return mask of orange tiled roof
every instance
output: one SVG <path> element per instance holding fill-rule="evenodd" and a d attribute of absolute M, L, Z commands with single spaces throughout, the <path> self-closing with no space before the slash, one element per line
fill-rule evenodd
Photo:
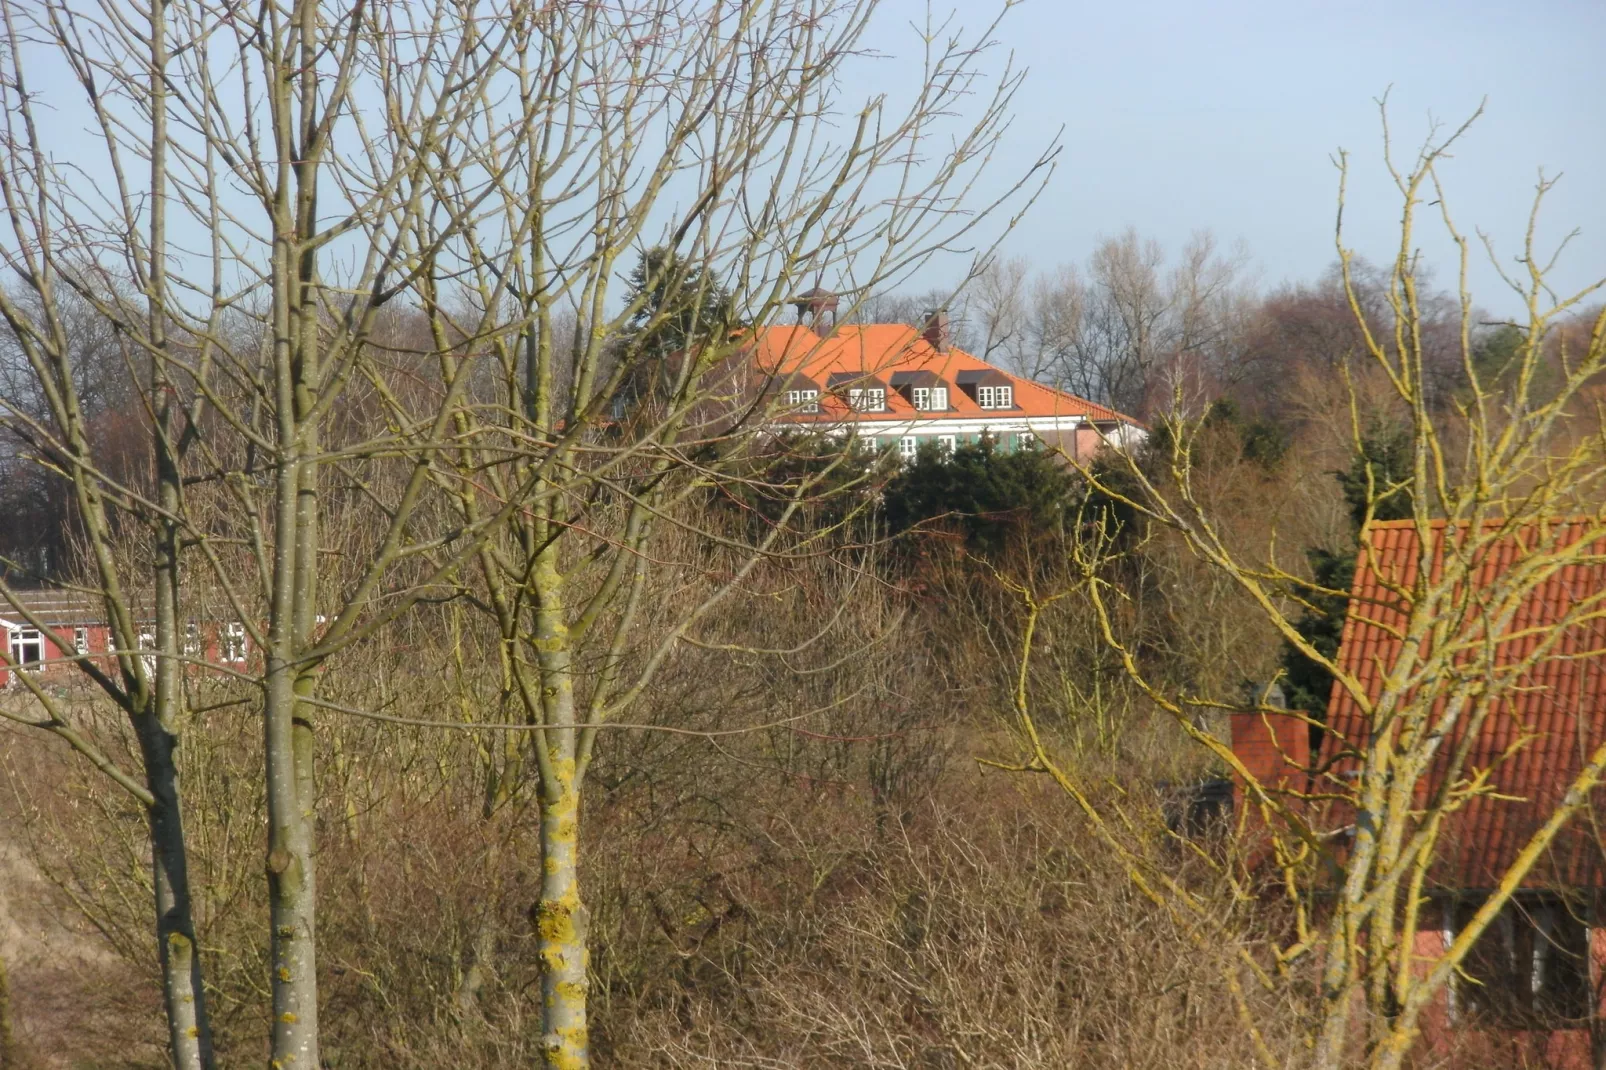
<path fill-rule="evenodd" d="M 783 382 L 794 375 L 810 380 L 822 391 L 820 414 L 792 414 L 784 418 L 799 421 L 832 421 L 865 414 L 876 419 L 932 420 L 1078 416 L 1097 422 L 1137 422 L 1103 406 L 1007 372 L 951 345 L 940 352 L 913 327 L 901 324 L 847 325 L 840 325 L 824 338 L 804 325 L 772 326 L 755 331 L 753 359 L 759 372 Z M 887 383 L 892 373 L 908 371 L 932 371 L 949 386 L 949 411 L 918 411 Z M 826 393 L 831 375 L 871 378 L 888 387 L 886 411 L 870 414 L 853 413 Z M 1014 409 L 983 409 L 956 386 L 956 376 L 964 372 L 991 372 L 1006 378 L 1013 387 Z"/>
<path fill-rule="evenodd" d="M 1472 745 L 1462 775 L 1493 766 L 1492 782 L 1503 799 L 1480 796 L 1453 817 L 1442 838 L 1434 876 L 1443 886 L 1486 889 L 1497 881 L 1535 830 L 1552 813 L 1588 755 L 1606 736 L 1606 621 L 1592 615 L 1567 623 L 1567 615 L 1606 592 L 1606 542 L 1597 523 L 1565 520 L 1548 529 L 1555 546 L 1576 548 L 1576 554 L 1523 598 L 1505 639 L 1496 644 L 1495 669 L 1517 667 L 1537 651 L 1541 636 L 1567 626 L 1556 645 L 1495 702 Z M 1404 626 L 1409 605 L 1398 592 L 1411 592 L 1422 565 L 1418 532 L 1410 521 L 1374 523 L 1367 528 L 1339 653 L 1339 662 L 1375 699 L 1400 652 L 1399 629 Z M 1532 873 L 1529 884 L 1558 883 L 1573 887 L 1606 887 L 1602 850 L 1587 814 L 1575 819 Z M 1468 587 L 1485 590 L 1523 557 L 1522 548 L 1542 533 L 1533 529 L 1479 545 Z M 1349 693 L 1335 684 L 1322 756 L 1330 760 L 1339 753 L 1335 735 L 1364 747 L 1369 725 Z M 1443 521 L 1432 524 L 1431 575 L 1443 568 L 1445 543 Z M 1465 625 L 1450 629 L 1462 641 L 1475 634 L 1478 598 L 1457 597 L 1456 602 L 1469 608 Z M 1445 757 L 1425 777 L 1417 796 L 1424 800 L 1443 783 Z M 1340 784 L 1357 761 L 1346 757 L 1333 765 Z M 1502 763 L 1499 756 L 1525 733 L 1532 739 Z M 1447 756 L 1466 736 L 1447 739 L 1439 754 Z M 1595 797 L 1596 812 L 1606 817 L 1606 791 Z"/>

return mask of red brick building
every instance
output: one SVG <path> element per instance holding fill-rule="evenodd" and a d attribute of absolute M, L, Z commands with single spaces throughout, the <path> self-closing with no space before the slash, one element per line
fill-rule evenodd
<path fill-rule="evenodd" d="M 15 674 L 27 672 L 53 684 L 62 684 L 79 679 L 75 662 L 85 655 L 95 655 L 110 670 L 116 647 L 107 620 L 104 603 L 100 599 L 66 589 L 37 587 L 0 594 L 0 688 L 20 684 Z M 183 648 L 186 656 L 214 664 L 237 665 L 246 661 L 251 647 L 246 630 L 240 623 L 194 620 L 187 623 Z M 155 629 L 149 611 L 138 613 L 139 647 L 148 650 L 155 646 Z"/>

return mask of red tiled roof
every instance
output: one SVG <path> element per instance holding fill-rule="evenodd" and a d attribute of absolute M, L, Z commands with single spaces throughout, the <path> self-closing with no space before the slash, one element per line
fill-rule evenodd
<path fill-rule="evenodd" d="M 1443 886 L 1484 889 L 1495 884 L 1533 833 L 1554 810 L 1588 755 L 1606 736 L 1606 619 L 1580 610 L 1606 595 L 1606 539 L 1596 521 L 1563 521 L 1506 535 L 1485 527 L 1486 536 L 1445 538 L 1443 522 L 1431 525 L 1430 576 L 1442 575 L 1447 543 L 1474 553 L 1465 595 L 1457 593 L 1447 641 L 1460 643 L 1476 637 L 1488 598 L 1479 596 L 1532 554 L 1527 548 L 1541 541 L 1549 549 L 1569 549 L 1568 559 L 1522 597 L 1505 637 L 1496 643 L 1493 671 L 1516 670 L 1539 650 L 1541 641 L 1565 628 L 1553 647 L 1495 700 L 1471 746 L 1461 775 L 1493 767 L 1491 782 L 1505 799 L 1480 796 L 1452 817 L 1441 840 L 1433 876 Z M 1424 555 L 1413 522 L 1372 523 L 1364 538 L 1338 660 L 1374 700 L 1403 649 L 1400 637 Z M 1559 883 L 1573 887 L 1606 887 L 1603 849 L 1587 813 L 1575 819 L 1532 873 L 1529 884 Z M 1321 758 L 1331 760 L 1339 754 L 1339 736 L 1364 748 L 1370 725 L 1350 694 L 1335 684 Z M 1418 787 L 1419 802 L 1441 786 L 1451 752 L 1465 740 L 1464 730 L 1443 743 L 1438 761 Z M 1346 757 L 1334 763 L 1332 784 L 1347 784 L 1358 760 Z M 1503 761 L 1501 755 L 1525 734 L 1531 739 Z M 1596 812 L 1605 816 L 1606 791 L 1595 797 Z"/>
<path fill-rule="evenodd" d="M 756 330 L 752 357 L 759 372 L 782 381 L 795 374 L 824 387 L 832 374 L 849 374 L 886 381 L 894 371 L 931 370 L 949 386 L 949 411 L 918 411 L 896 391 L 888 389 L 886 411 L 874 414 L 852 414 L 838 401 L 822 395 L 820 414 L 793 414 L 784 418 L 799 421 L 833 421 L 856 415 L 869 415 L 877 419 L 941 420 L 945 419 L 1078 416 L 1097 422 L 1138 422 L 1095 403 L 1012 374 L 953 346 L 939 352 L 915 328 L 901 324 L 840 325 L 824 338 L 803 325 L 775 326 Z M 1014 387 L 1014 409 L 982 409 L 956 386 L 955 377 L 963 371 L 993 371 L 1005 376 Z"/>

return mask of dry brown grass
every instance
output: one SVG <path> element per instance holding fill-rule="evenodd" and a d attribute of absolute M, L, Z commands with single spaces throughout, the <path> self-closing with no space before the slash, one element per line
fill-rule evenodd
<path fill-rule="evenodd" d="M 930 591 L 917 600 L 868 584 L 836 637 L 801 664 L 689 648 L 659 683 L 637 719 L 688 729 L 765 723 L 799 710 L 819 712 L 764 731 L 712 739 L 654 732 L 612 734 L 591 775 L 584 877 L 594 913 L 595 1043 L 608 1066 L 1233 1066 L 1244 1053 L 1230 1034 L 1200 1043 L 1224 1015 L 1217 948 L 1201 951 L 1131 888 L 1057 796 L 1024 778 L 980 770 L 975 757 L 1011 757 L 1013 742 L 997 701 L 1010 621 L 964 617 L 1007 612 L 977 601 L 964 611 Z M 520 800 L 488 820 L 481 809 L 490 752 L 481 739 L 331 717 L 321 725 L 320 932 L 327 1058 L 333 1067 L 529 1065 L 539 1029 L 539 987 L 529 906 L 537 899 L 535 828 Z M 161 1015 L 149 945 L 147 874 L 138 811 L 43 737 L 8 735 L 4 835 L 13 857 L 38 867 L 28 908 L 57 928 L 46 959 L 64 967 L 69 934 L 102 969 L 51 972 L 11 950 L 14 981 L 39 994 L 15 1001 L 20 1034 L 36 1053 L 91 1066 L 146 1066 L 160 1062 Z M 193 859 L 220 1054 L 231 1064 L 261 1058 L 266 1033 L 259 727 L 249 705 L 206 713 L 188 730 L 183 758 Z M 345 704 L 438 718 L 471 681 L 452 667 L 457 654 L 414 638 L 381 656 L 330 671 L 330 697 Z M 1169 851 L 1149 781 L 1169 749 L 1161 725 L 1128 708 L 1107 746 L 1086 750 L 1088 778 L 1121 797 L 1155 850 Z M 756 646 L 782 647 L 820 628 L 816 596 L 795 570 L 718 625 Z M 100 741 L 129 758 L 117 720 L 102 718 Z M 1222 908 L 1251 940 L 1250 916 L 1223 891 Z"/>
<path fill-rule="evenodd" d="M 1124 869 L 1059 795 L 1030 776 L 983 769 L 976 760 L 1019 756 L 1008 696 L 1018 661 L 1019 605 L 988 567 L 936 542 L 913 576 L 874 558 L 797 558 L 762 570 L 698 632 L 705 645 L 681 648 L 628 719 L 680 730 L 606 732 L 585 790 L 583 880 L 593 916 L 593 1037 L 602 1066 L 1088 1067 L 1245 1065 L 1249 1052 L 1223 987 L 1223 968 L 1243 944 L 1255 950 L 1266 917 L 1210 867 L 1188 863 L 1159 813 L 1160 783 L 1186 784 L 1210 770 L 1167 718 L 1155 717 L 1110 661 L 1079 598 L 1061 600 L 1044 619 L 1032 683 L 1041 725 L 1102 805 L 1130 820 L 1134 846 L 1195 884 L 1233 940 L 1200 946 L 1172 916 L 1135 894 Z M 409 729 L 325 712 L 319 715 L 319 934 L 325 1058 L 334 1067 L 524 1067 L 536 1060 L 541 998 L 531 910 L 540 886 L 528 784 L 487 817 L 489 779 L 510 773 L 510 737 Z M 65 1008 L 93 1000 L 101 1016 L 90 1023 L 20 1000 L 15 1014 L 32 1049 L 96 1067 L 157 1065 L 162 1026 L 150 938 L 146 852 L 138 811 L 97 776 L 43 738 L 9 735 L 0 838 L 38 870 L 33 907 L 63 932 L 92 918 L 90 944 L 119 980 L 62 973 L 48 984 Z M 249 702 L 197 716 L 180 753 L 200 927 L 220 1056 L 231 1065 L 266 1055 L 266 935 L 259 709 Z M 329 666 L 322 696 L 343 706 L 427 719 L 502 721 L 518 716 L 500 686 L 495 644 L 469 614 L 440 609 Z M 1133 639 L 1176 676 L 1257 672 L 1276 655 L 1257 636 L 1224 626 L 1235 610 L 1153 543 L 1128 621 Z M 718 555 L 687 536 L 666 544 L 658 614 L 666 621 L 723 567 Z M 1275 1047 L 1299 1032 L 1287 991 L 1251 997 Z M 1049 584 L 1070 582 L 1052 548 L 999 565 Z M 94 717 L 101 745 L 134 765 L 121 721 Z M 231 695 L 229 685 L 195 680 L 192 709 Z M 1289 472 L 1257 491 L 1296 501 L 1302 478 Z M 796 648 L 834 622 L 816 644 L 785 658 L 758 652 Z M 712 738 L 683 733 L 770 726 Z M 1266 537 L 1246 517 L 1243 539 Z M 1222 493 L 1244 494 L 1226 473 Z"/>
<path fill-rule="evenodd" d="M 38 864 L 41 857 L 61 857 L 50 838 L 39 839 L 38 814 L 27 785 L 44 783 L 63 772 L 54 755 L 39 748 L 37 740 L 14 728 L 0 726 L 0 763 L 8 782 L 0 786 L 0 965 L 9 983 L 9 1022 L 13 1036 L 12 1063 L 0 1049 L 0 1069 L 15 1070 L 107 1065 L 159 1065 L 162 1059 L 160 999 L 140 963 L 121 955 L 89 917 Z M 68 800 L 68 808 L 78 808 L 80 800 Z"/>

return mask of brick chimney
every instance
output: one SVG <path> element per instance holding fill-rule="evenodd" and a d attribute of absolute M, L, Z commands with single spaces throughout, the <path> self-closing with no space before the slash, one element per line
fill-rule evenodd
<path fill-rule="evenodd" d="M 1252 712 L 1232 712 L 1231 717 L 1231 741 L 1233 752 L 1249 773 L 1267 789 L 1305 790 L 1310 763 L 1311 728 L 1303 719 L 1287 714 Z M 1236 786 L 1241 799 L 1245 786 L 1235 775 Z"/>
<path fill-rule="evenodd" d="M 924 338 L 937 352 L 942 353 L 947 351 L 951 342 L 949 314 L 946 309 L 936 309 L 927 311 L 924 327 L 922 333 Z"/>

